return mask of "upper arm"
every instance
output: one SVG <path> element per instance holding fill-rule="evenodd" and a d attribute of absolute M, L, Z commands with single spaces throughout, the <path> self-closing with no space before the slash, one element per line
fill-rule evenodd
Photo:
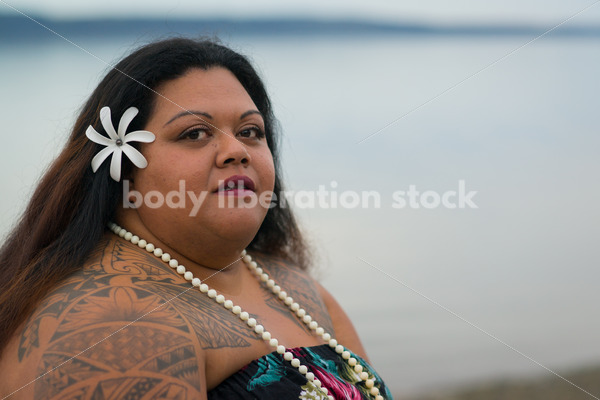
<path fill-rule="evenodd" d="M 331 294 L 321 285 L 317 281 L 317 285 L 320 294 L 327 308 L 334 327 L 336 340 L 341 344 L 348 348 L 355 353 L 369 362 L 366 352 L 352 323 L 347 315 L 339 304 Z"/>
<path fill-rule="evenodd" d="M 41 348 L 37 374 L 42 377 L 34 383 L 35 398 L 60 399 L 74 398 L 86 394 L 98 399 L 117 398 L 153 399 L 162 398 L 206 398 L 206 392 L 203 355 L 190 339 L 180 334 L 173 328 L 142 320 L 134 322 L 105 320 L 104 322 L 86 323 L 82 322 L 74 326 L 63 336 L 57 336 L 63 333 L 55 332 L 51 341 Z"/>
<path fill-rule="evenodd" d="M 121 252 L 118 259 L 110 253 L 101 263 L 89 266 L 70 278 L 49 294 L 19 334 L 17 349 L 12 350 L 18 363 L 31 366 L 37 380 L 31 385 L 35 398 L 54 399 L 88 398 L 101 399 L 133 398 L 138 399 L 181 398 L 206 398 L 205 353 L 192 325 L 191 317 L 184 313 L 173 298 L 186 289 L 172 282 L 168 274 L 152 265 L 138 263 L 136 259 Z M 128 268 L 121 268 L 120 262 Z"/>
<path fill-rule="evenodd" d="M 167 306 L 161 307 L 161 300 L 143 291 L 128 287 L 113 287 L 104 292 L 89 294 L 54 317 L 47 316 L 40 326 L 40 337 L 45 339 L 38 352 L 39 358 L 37 374 L 42 377 L 34 383 L 35 398 L 74 398 L 85 394 L 94 398 L 127 398 L 146 399 L 169 398 L 206 398 L 206 393 L 203 352 L 189 333 L 184 331 L 185 323 Z"/>

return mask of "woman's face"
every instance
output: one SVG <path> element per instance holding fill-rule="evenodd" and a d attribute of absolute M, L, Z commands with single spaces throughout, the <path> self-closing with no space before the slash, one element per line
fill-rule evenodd
<path fill-rule="evenodd" d="M 193 69 L 181 77 L 159 86 L 155 108 L 145 128 L 157 136 L 153 143 L 143 145 L 141 150 L 148 162 L 147 168 L 134 170 L 129 188 L 138 192 L 145 200 L 135 210 L 146 229 L 168 246 L 203 246 L 207 250 L 225 241 L 249 243 L 257 232 L 268 210 L 268 196 L 274 188 L 274 168 L 272 155 L 264 136 L 264 120 L 247 92 L 231 72 L 223 68 L 212 68 L 207 70 Z M 158 207 L 161 195 L 165 202 Z"/>

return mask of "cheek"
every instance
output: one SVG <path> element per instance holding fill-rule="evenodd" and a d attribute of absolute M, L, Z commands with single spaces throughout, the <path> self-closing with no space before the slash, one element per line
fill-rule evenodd
<path fill-rule="evenodd" d="M 149 193 L 154 192 L 160 192 L 166 197 L 172 192 L 185 193 L 190 191 L 197 194 L 210 191 L 209 180 L 209 169 L 196 160 L 196 163 L 181 157 L 171 160 L 161 160 L 162 164 L 156 164 L 152 165 L 148 162 L 148 167 L 142 170 L 138 170 L 131 187 L 139 192 L 144 196 Z"/>
<path fill-rule="evenodd" d="M 207 172 L 210 166 L 206 165 L 206 157 L 201 157 L 194 154 L 188 154 L 184 152 L 170 153 L 164 151 L 159 154 L 153 152 L 147 155 L 148 165 L 144 170 L 137 170 L 135 175 L 139 180 L 136 185 L 147 190 L 157 190 L 164 193 L 170 190 L 178 190 L 182 181 L 185 186 L 191 190 L 202 190 L 207 183 Z"/>
<path fill-rule="evenodd" d="M 274 165 L 272 156 L 270 152 L 262 155 L 260 159 L 261 168 L 260 171 L 262 180 L 266 190 L 272 190 L 274 185 L 275 175 Z"/>

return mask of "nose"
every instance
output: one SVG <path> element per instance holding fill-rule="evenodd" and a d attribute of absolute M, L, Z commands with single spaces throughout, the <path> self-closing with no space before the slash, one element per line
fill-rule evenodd
<path fill-rule="evenodd" d="M 218 136 L 217 145 L 218 147 L 216 160 L 218 167 L 224 167 L 230 164 L 239 164 L 246 165 L 250 162 L 251 158 L 244 144 L 232 135 L 228 133 L 220 133 Z"/>

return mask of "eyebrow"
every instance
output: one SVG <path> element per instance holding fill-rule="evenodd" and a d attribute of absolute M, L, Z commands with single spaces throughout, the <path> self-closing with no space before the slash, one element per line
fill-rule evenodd
<path fill-rule="evenodd" d="M 194 111 L 186 110 L 177 114 L 164 124 L 163 127 L 169 124 L 175 120 L 181 117 L 189 115 L 203 116 L 211 120 L 214 118 L 208 113 L 201 111 Z M 257 110 L 249 110 L 241 114 L 240 120 L 248 116 L 253 114 L 257 114 L 263 118 L 262 114 Z"/>

